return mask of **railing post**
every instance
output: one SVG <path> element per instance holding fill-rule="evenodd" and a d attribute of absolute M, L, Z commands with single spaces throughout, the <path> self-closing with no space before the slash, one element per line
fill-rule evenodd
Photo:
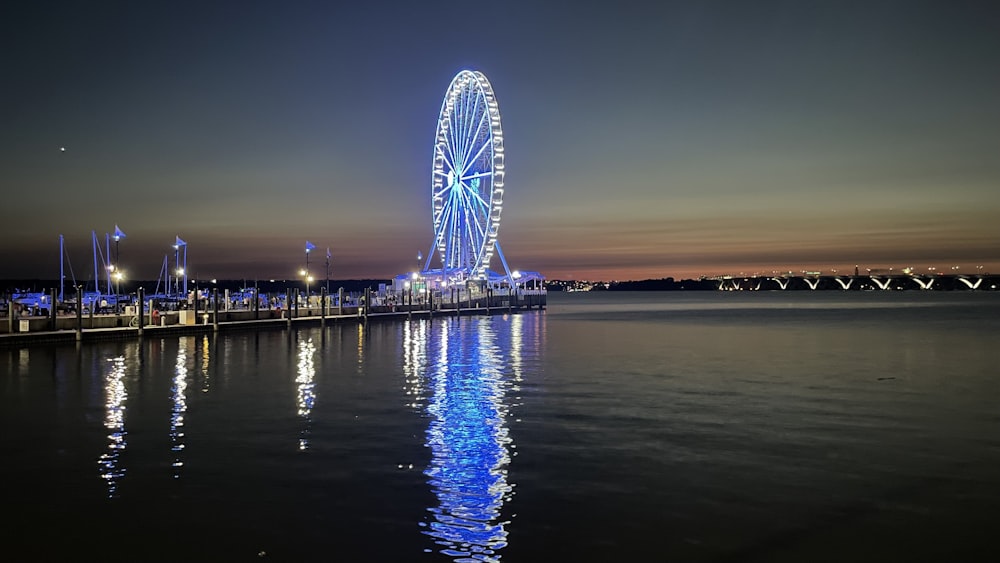
<path fill-rule="evenodd" d="M 327 293 L 325 287 L 321 287 L 320 292 L 320 306 L 321 326 L 325 324 L 326 315 L 327 299 Z"/>
<path fill-rule="evenodd" d="M 9 290 L 6 295 L 7 296 L 8 314 L 8 334 L 13 334 L 15 325 L 15 305 L 12 291 L 11 293 Z"/>
<path fill-rule="evenodd" d="M 219 328 L 219 322 L 218 318 L 219 312 L 218 289 L 217 287 L 213 287 L 213 331 L 217 332 Z"/>
<path fill-rule="evenodd" d="M 57 304 L 58 290 L 54 288 L 50 292 L 50 309 L 49 313 L 50 321 L 50 330 L 56 330 L 57 322 Z"/>
<path fill-rule="evenodd" d="M 144 333 L 144 327 L 145 323 L 144 314 L 144 289 L 140 286 L 137 291 L 137 322 L 138 334 L 141 338 Z"/>
<path fill-rule="evenodd" d="M 77 285 L 76 288 L 76 311 L 75 311 L 77 323 L 76 332 L 76 340 L 81 342 L 83 329 L 82 324 L 83 291 L 83 286 Z"/>

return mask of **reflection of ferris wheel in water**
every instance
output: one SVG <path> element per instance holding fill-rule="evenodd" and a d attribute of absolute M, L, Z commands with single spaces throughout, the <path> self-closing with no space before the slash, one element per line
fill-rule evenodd
<path fill-rule="evenodd" d="M 457 279 L 486 278 L 491 259 L 495 251 L 499 254 L 505 269 L 510 274 L 497 239 L 504 188 L 504 155 L 503 136 L 498 106 L 490 83 L 482 72 L 465 70 L 455 76 L 447 90 L 440 112 L 434 146 L 431 196 L 433 213 L 434 245 L 423 268 L 427 272 L 435 249 L 441 260 L 443 275 Z"/>

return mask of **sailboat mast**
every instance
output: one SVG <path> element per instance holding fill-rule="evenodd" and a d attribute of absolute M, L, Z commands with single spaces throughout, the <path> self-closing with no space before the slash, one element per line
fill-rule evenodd
<path fill-rule="evenodd" d="M 93 264 L 94 266 L 93 272 L 93 276 L 95 287 L 95 293 L 100 293 L 99 289 L 99 285 L 100 273 L 98 269 L 98 249 L 97 242 L 96 231 L 92 231 Z"/>
<path fill-rule="evenodd" d="M 64 265 L 65 261 L 64 244 L 64 237 L 61 233 L 59 236 L 60 264 L 59 269 L 59 290 L 58 299 L 61 303 L 64 299 Z"/>

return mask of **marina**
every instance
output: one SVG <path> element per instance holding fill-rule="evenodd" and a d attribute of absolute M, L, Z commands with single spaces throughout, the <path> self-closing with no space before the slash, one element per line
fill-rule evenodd
<path fill-rule="evenodd" d="M 415 299 L 412 292 L 368 291 L 358 294 L 346 294 L 342 291 L 330 297 L 325 292 L 307 299 L 296 290 L 288 290 L 284 295 L 262 296 L 245 301 L 235 301 L 214 291 L 207 298 L 190 302 L 193 307 L 161 311 L 153 307 L 154 300 L 139 299 L 136 303 L 148 303 L 144 305 L 126 305 L 113 314 L 96 314 L 93 307 L 85 316 L 81 307 L 70 314 L 58 314 L 58 308 L 46 310 L 46 315 L 7 314 L 0 328 L 0 346 L 21 346 L 35 343 L 127 338 L 173 334 L 196 334 L 204 332 L 269 328 L 289 328 L 306 324 L 351 323 L 423 317 L 504 314 L 546 307 L 546 291 L 542 289 L 508 288 L 506 292 L 486 288 L 482 290 L 457 290 L 447 293 L 427 292 Z"/>

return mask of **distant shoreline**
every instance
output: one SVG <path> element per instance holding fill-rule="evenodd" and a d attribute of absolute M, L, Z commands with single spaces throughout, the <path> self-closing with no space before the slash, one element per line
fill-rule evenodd
<path fill-rule="evenodd" d="M 655 279 L 619 281 L 546 280 L 545 287 L 548 291 L 560 292 L 591 291 L 710 291 L 805 290 L 854 291 L 877 290 L 993 291 L 1000 289 L 1000 274 L 985 273 L 978 275 L 952 274 L 913 275 L 901 272 L 896 274 L 845 276 L 827 275 L 767 276 L 722 276 L 675 280 L 670 277 Z M 276 280 L 222 279 L 216 280 L 189 280 L 189 290 L 213 288 L 234 291 L 256 287 L 260 293 L 284 293 L 287 289 L 303 288 L 303 281 L 296 279 Z M 317 295 L 321 288 L 328 288 L 332 294 L 342 287 L 345 292 L 361 292 L 367 288 L 376 289 L 382 284 L 392 284 L 391 278 L 364 278 L 360 279 L 315 280 L 310 286 Z M 0 279 L 0 294 L 5 295 L 13 291 L 45 292 L 60 287 L 56 279 Z M 140 286 L 148 293 L 164 282 L 148 281 L 122 281 L 120 294 L 134 294 Z M 94 281 L 76 281 L 87 291 L 92 291 Z M 65 293 L 74 292 L 73 283 L 68 280 L 63 286 Z"/>

